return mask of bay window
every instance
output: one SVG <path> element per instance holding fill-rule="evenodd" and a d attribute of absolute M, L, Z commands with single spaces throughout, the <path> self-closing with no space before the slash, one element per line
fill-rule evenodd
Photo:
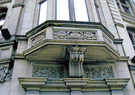
<path fill-rule="evenodd" d="M 55 7 L 54 13 L 55 17 L 55 20 L 59 20 L 74 21 L 89 21 L 89 19 L 87 7 L 86 0 L 55 0 L 51 3 L 53 7 Z M 47 15 L 48 12 L 46 11 L 48 10 L 47 7 L 48 5 L 48 9 L 50 7 L 47 3 L 49 2 L 50 4 L 49 0 L 42 0 L 40 4 L 39 20 L 39 24 L 40 24 L 45 21 L 46 21 Z M 53 4 L 54 3 L 56 4 Z"/>

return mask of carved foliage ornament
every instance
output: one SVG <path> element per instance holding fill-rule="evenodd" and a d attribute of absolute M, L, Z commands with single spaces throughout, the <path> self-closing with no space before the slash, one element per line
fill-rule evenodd
<path fill-rule="evenodd" d="M 87 78 L 113 78 L 112 69 L 112 67 L 92 67 L 84 66 L 84 77 Z"/>
<path fill-rule="evenodd" d="M 8 66 L 6 66 L 1 69 L 0 70 L 0 82 L 9 81 L 11 80 L 12 74 L 12 69 L 8 69 Z"/>
<path fill-rule="evenodd" d="M 64 70 L 63 66 L 59 67 L 61 66 L 36 66 L 38 67 L 34 67 L 33 77 L 42 77 L 55 78 L 63 78 L 64 76 Z"/>
<path fill-rule="evenodd" d="M 59 30 L 55 30 L 54 33 L 54 39 L 75 39 L 88 40 L 97 40 L 96 35 L 96 33 L 94 32 L 89 32 L 75 31 L 71 31 Z"/>
<path fill-rule="evenodd" d="M 43 32 L 37 35 L 31 39 L 32 43 L 31 46 L 33 46 L 45 40 L 46 36 L 46 34 L 47 33 Z"/>

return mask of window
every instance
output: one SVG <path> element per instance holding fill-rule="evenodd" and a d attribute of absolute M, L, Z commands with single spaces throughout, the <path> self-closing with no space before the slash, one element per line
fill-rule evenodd
<path fill-rule="evenodd" d="M 120 10 L 126 13 L 130 14 L 129 7 L 127 3 L 129 2 L 125 0 L 116 0 L 117 5 Z"/>
<path fill-rule="evenodd" d="M 75 19 L 77 21 L 89 21 L 87 12 L 86 1 L 84 0 L 73 0 L 74 2 L 73 1 L 74 5 Z"/>
<path fill-rule="evenodd" d="M 56 10 L 57 18 L 56 16 L 57 20 L 70 20 L 69 15 L 69 4 L 68 0 L 56 0 L 57 3 L 56 4 L 57 12 Z"/>
<path fill-rule="evenodd" d="M 6 14 L 8 9 L 6 8 L 0 8 L 0 29 L 2 29 L 2 27 L 5 21 Z M 1 32 L 0 30 L 0 34 L 1 36 Z"/>
<path fill-rule="evenodd" d="M 131 41 L 135 49 L 135 29 L 131 28 L 127 28 L 128 33 Z"/>
<path fill-rule="evenodd" d="M 86 1 L 84 0 L 56 0 L 56 15 L 57 13 L 56 18 L 58 20 L 73 20 L 70 18 L 72 18 L 76 21 L 89 21 L 89 19 L 87 11 Z"/>
<path fill-rule="evenodd" d="M 7 8 L 0 8 L 0 25 L 1 27 L 4 23 L 7 11 Z"/>
<path fill-rule="evenodd" d="M 125 4 L 126 4 L 125 0 L 120 0 L 120 3 Z"/>
<path fill-rule="evenodd" d="M 51 5 L 55 6 L 55 19 L 58 20 L 62 20 L 71 21 L 69 20 L 74 21 L 89 21 L 89 19 L 87 7 L 86 0 L 55 0 L 53 2 L 55 1 L 55 5 L 54 3 Z M 47 6 L 48 6 L 52 3 L 48 3 L 47 5 L 47 1 L 49 0 L 41 0 L 40 5 L 39 19 L 38 24 L 40 24 L 44 22 L 45 20 L 46 22 L 47 14 L 48 13 L 50 12 L 47 12 Z"/>
<path fill-rule="evenodd" d="M 47 13 L 47 1 L 42 1 L 40 5 L 40 9 L 39 18 L 39 24 L 44 23 L 42 22 L 46 21 Z"/>

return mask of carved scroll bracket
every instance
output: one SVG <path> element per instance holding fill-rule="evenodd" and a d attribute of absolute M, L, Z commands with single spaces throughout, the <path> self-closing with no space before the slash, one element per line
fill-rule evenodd
<path fill-rule="evenodd" d="M 68 51 L 70 55 L 69 68 L 69 75 L 70 77 L 74 77 L 78 78 L 79 77 L 83 77 L 83 68 L 84 54 L 85 50 L 86 52 L 86 47 L 68 47 Z"/>

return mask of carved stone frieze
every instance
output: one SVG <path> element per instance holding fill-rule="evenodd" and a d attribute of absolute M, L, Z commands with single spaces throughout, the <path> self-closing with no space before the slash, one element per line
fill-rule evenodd
<path fill-rule="evenodd" d="M 31 42 L 31 46 L 33 46 L 45 40 L 46 36 L 46 32 L 43 32 L 37 35 L 32 38 L 31 37 L 32 44 Z"/>
<path fill-rule="evenodd" d="M 75 31 L 71 31 L 59 30 L 55 30 L 54 33 L 54 39 L 75 39 L 88 40 L 97 40 L 95 32 L 89 32 Z"/>
<path fill-rule="evenodd" d="M 37 66 L 35 67 L 34 68 L 33 77 L 42 77 L 55 78 L 63 78 L 64 76 L 64 70 L 63 66 Z"/>
<path fill-rule="evenodd" d="M 1 70 L 0 68 L 0 82 L 9 81 L 11 80 L 12 76 L 12 69 L 8 69 L 8 66 L 4 66 Z"/>
<path fill-rule="evenodd" d="M 86 65 L 85 67 L 84 65 L 84 77 L 87 78 L 113 78 L 112 67 L 90 67 Z"/>

